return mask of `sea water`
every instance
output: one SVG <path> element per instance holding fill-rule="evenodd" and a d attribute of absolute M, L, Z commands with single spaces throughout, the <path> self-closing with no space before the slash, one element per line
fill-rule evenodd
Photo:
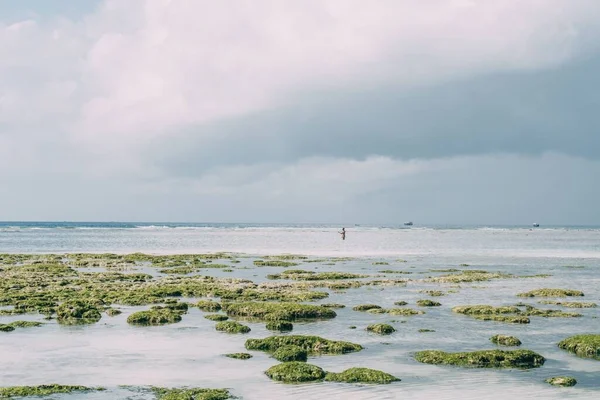
<path fill-rule="evenodd" d="M 512 305 L 522 300 L 515 294 L 543 287 L 583 290 L 585 297 L 576 300 L 600 303 L 600 229 L 559 227 L 543 229 L 488 227 L 348 227 L 345 241 L 336 233 L 341 227 L 322 225 L 148 224 L 1 223 L 0 228 L 0 252 L 25 253 L 108 252 L 120 253 L 141 252 L 156 254 L 199 253 L 222 251 L 251 255 L 290 253 L 322 257 L 354 257 L 332 266 L 321 263 L 302 264 L 299 268 L 317 271 L 343 271 L 374 275 L 381 269 L 412 272 L 387 278 L 411 278 L 407 286 L 369 286 L 338 293 L 329 290 L 330 297 L 319 302 L 345 304 L 334 320 L 294 324 L 294 334 L 308 334 L 360 343 L 365 350 L 347 355 L 314 357 L 308 361 L 334 373 L 355 366 L 379 369 L 399 377 L 402 381 L 388 385 L 366 385 L 327 383 L 288 385 L 272 382 L 263 372 L 277 362 L 264 353 L 255 351 L 251 360 L 228 359 L 222 354 L 243 351 L 245 339 L 271 336 L 262 323 L 246 323 L 252 330 L 248 335 L 231 335 L 214 331 L 214 322 L 204 319 L 201 311 L 192 308 L 180 323 L 158 327 L 132 327 L 125 322 L 128 314 L 148 307 L 120 307 L 124 313 L 89 326 L 61 326 L 52 321 L 39 328 L 21 329 L 0 335 L 0 386 L 33 385 L 51 383 L 107 387 L 105 392 L 52 396 L 57 399 L 152 399 L 151 394 L 119 385 L 145 386 L 230 388 L 233 394 L 244 399 L 320 399 L 324 398 L 365 399 L 600 399 L 600 361 L 578 358 L 556 347 L 557 342 L 576 333 L 600 333 L 599 308 L 565 310 L 584 314 L 582 318 L 532 318 L 529 325 L 514 325 L 477 320 L 450 312 L 453 306 L 468 304 Z M 508 370 L 466 369 L 417 363 L 411 355 L 418 350 L 468 351 L 495 348 L 488 339 L 497 333 L 515 335 L 524 343 L 521 347 L 538 352 L 548 359 L 543 367 L 526 371 Z M 433 299 L 442 303 L 441 307 L 424 308 L 426 314 L 406 317 L 354 312 L 352 306 L 368 302 L 391 308 L 395 301 L 405 300 L 411 308 L 418 299 L 429 298 L 419 290 L 449 290 L 449 286 L 421 281 L 435 273 L 430 270 L 443 268 L 482 269 L 520 275 L 551 274 L 546 278 L 507 279 L 462 284 L 457 292 Z M 282 268 L 253 268 L 252 259 L 242 257 L 232 273 L 204 269 L 201 274 L 266 281 L 266 275 L 281 272 Z M 557 388 L 544 383 L 544 379 L 558 375 L 576 376 L 578 384 L 571 388 Z M 378 322 L 391 323 L 398 331 L 387 337 L 365 332 L 364 326 Z M 38 315 L 0 317 L 2 323 L 23 319 L 43 321 Z M 523 300 L 540 308 L 561 308 L 537 304 L 536 300 Z M 372 265 L 377 261 L 387 261 L 390 265 Z M 420 333 L 418 329 L 430 329 L 436 332 Z"/>

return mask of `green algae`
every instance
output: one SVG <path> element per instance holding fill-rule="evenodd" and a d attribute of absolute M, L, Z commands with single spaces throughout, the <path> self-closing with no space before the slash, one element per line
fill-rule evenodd
<path fill-rule="evenodd" d="M 136 312 L 132 314 L 127 318 L 127 322 L 133 325 L 152 326 L 156 326 L 170 324 L 179 322 L 182 320 L 181 313 L 168 309 L 153 309 L 155 310 L 142 311 Z"/>
<path fill-rule="evenodd" d="M 393 309 L 386 310 L 388 314 L 396 316 L 408 316 L 425 314 L 423 311 L 411 309 L 412 308 L 393 308 Z"/>
<path fill-rule="evenodd" d="M 346 306 L 342 304 L 334 303 L 327 303 L 323 304 L 320 304 L 320 306 L 328 308 L 334 308 L 338 309 L 345 308 Z"/>
<path fill-rule="evenodd" d="M 435 330 L 427 329 L 419 329 L 418 332 L 421 333 L 426 333 L 435 332 Z"/>
<path fill-rule="evenodd" d="M 84 392 L 104 390 L 103 388 L 93 388 L 82 386 L 74 386 L 54 384 L 50 384 L 49 385 L 27 386 L 0 387 L 0 398 L 27 397 L 43 397 L 55 394 L 79 392 Z"/>
<path fill-rule="evenodd" d="M 366 311 L 367 313 L 374 314 L 383 314 L 387 313 L 387 310 L 382 308 L 374 308 Z"/>
<path fill-rule="evenodd" d="M 251 354 L 247 353 L 228 353 L 230 354 L 225 354 L 226 357 L 236 359 L 245 360 L 249 359 L 253 357 Z"/>
<path fill-rule="evenodd" d="M 398 301 L 394 302 L 394 305 L 399 306 L 403 306 L 408 305 L 408 302 L 404 301 Z"/>
<path fill-rule="evenodd" d="M 429 282 L 446 283 L 455 283 L 478 282 L 489 281 L 493 279 L 504 279 L 515 278 L 515 276 L 510 274 L 492 272 L 477 270 L 472 270 L 470 271 L 466 270 L 455 274 L 445 275 L 437 277 L 433 277 L 428 279 Z"/>
<path fill-rule="evenodd" d="M 465 305 L 463 306 L 456 306 L 452 308 L 452 312 L 468 315 L 487 315 L 510 314 L 517 314 L 522 312 L 518 307 L 514 306 L 506 306 L 496 307 L 489 305 Z"/>
<path fill-rule="evenodd" d="M 342 371 L 344 372 L 338 373 L 328 372 L 323 380 L 333 382 L 356 383 L 379 384 L 388 384 L 401 380 L 392 375 L 381 371 L 367 368 L 359 368 L 355 367 Z"/>
<path fill-rule="evenodd" d="M 107 315 L 112 317 L 115 316 L 122 314 L 122 311 L 118 309 L 109 307 L 109 308 L 106 309 L 105 312 Z"/>
<path fill-rule="evenodd" d="M 204 318 L 213 321 L 218 321 L 216 322 L 225 321 L 229 319 L 230 318 L 226 315 L 220 314 L 207 314 L 209 315 L 205 315 Z"/>
<path fill-rule="evenodd" d="M 238 333 L 243 334 L 248 333 L 252 330 L 247 326 L 242 324 L 234 321 L 224 321 L 218 322 L 215 326 L 215 330 L 228 333 Z"/>
<path fill-rule="evenodd" d="M 538 289 L 523 293 L 518 294 L 517 296 L 522 297 L 565 297 L 580 296 L 584 296 L 584 293 L 580 291 L 568 289 L 554 289 L 544 288 L 542 289 Z"/>
<path fill-rule="evenodd" d="M 281 362 L 289 362 L 293 361 L 306 362 L 308 354 L 307 350 L 298 346 L 294 345 L 285 345 L 287 346 L 282 346 L 273 352 L 272 357 Z"/>
<path fill-rule="evenodd" d="M 524 316 L 497 315 L 496 315 L 472 315 L 473 318 L 484 321 L 491 321 L 507 323 L 520 324 L 529 324 L 530 320 L 528 317 Z"/>
<path fill-rule="evenodd" d="M 372 265 L 389 265 L 389 262 L 381 261 L 377 261 L 379 262 L 373 262 Z"/>
<path fill-rule="evenodd" d="M 200 269 L 197 267 L 185 266 L 183 267 L 176 267 L 163 269 L 159 270 L 160 273 L 167 274 L 179 274 L 184 275 L 196 272 Z"/>
<path fill-rule="evenodd" d="M 495 344 L 505 346 L 519 346 L 523 343 L 517 338 L 513 336 L 505 335 L 498 334 L 498 335 L 491 336 L 490 341 Z"/>
<path fill-rule="evenodd" d="M 392 326 L 388 324 L 384 324 L 380 323 L 381 324 L 374 324 L 367 326 L 366 330 L 370 332 L 376 333 L 380 335 L 389 335 L 396 331 Z"/>
<path fill-rule="evenodd" d="M 289 322 L 283 321 L 271 321 L 266 324 L 266 329 L 271 331 L 288 332 L 293 330 L 293 324 Z"/>
<path fill-rule="evenodd" d="M 541 304 L 554 305 L 556 305 L 569 308 L 596 308 L 598 304 L 591 302 L 567 302 L 548 300 L 543 300 L 538 302 Z"/>
<path fill-rule="evenodd" d="M 582 314 L 570 312 L 565 312 L 560 310 L 546 309 L 538 309 L 532 306 L 526 305 L 526 311 L 522 312 L 522 315 L 527 316 L 536 316 L 549 318 L 550 317 L 561 317 L 566 318 L 581 317 Z"/>
<path fill-rule="evenodd" d="M 317 366 L 303 362 L 299 362 L 287 362 L 273 366 L 264 373 L 273 380 L 285 383 L 296 383 L 320 381 L 323 380 L 326 374 L 324 370 Z"/>
<path fill-rule="evenodd" d="M 421 290 L 418 292 L 422 293 L 427 294 L 433 297 L 437 297 L 444 296 L 445 294 L 444 292 L 436 290 Z"/>
<path fill-rule="evenodd" d="M 325 272 L 317 273 L 312 271 L 296 270 L 291 270 L 285 271 L 279 274 L 273 274 L 267 275 L 267 279 L 288 279 L 300 281 L 309 281 L 332 280 L 344 280 L 361 278 L 365 278 L 369 276 L 367 275 L 344 272 Z"/>
<path fill-rule="evenodd" d="M 432 307 L 441 306 L 441 302 L 440 304 L 439 302 L 426 299 L 424 300 L 419 300 L 415 303 L 419 306 L 424 307 Z"/>
<path fill-rule="evenodd" d="M 387 269 L 385 270 L 381 270 L 377 271 L 380 273 L 387 274 L 411 274 L 414 272 L 406 271 L 400 271 Z"/>
<path fill-rule="evenodd" d="M 219 311 L 223 308 L 222 307 L 220 303 L 208 300 L 200 300 L 196 305 L 201 311 L 210 312 L 215 312 Z"/>
<path fill-rule="evenodd" d="M 258 267 L 289 267 L 296 266 L 299 264 L 297 263 L 288 261 L 274 260 L 256 260 L 252 263 Z"/>
<path fill-rule="evenodd" d="M 15 321 L 8 324 L 6 324 L 14 328 L 24 328 L 39 327 L 43 325 L 45 325 L 44 324 L 40 322 L 30 321 Z"/>
<path fill-rule="evenodd" d="M 262 303 L 256 302 L 243 302 L 241 303 L 230 303 L 224 306 L 224 310 L 229 316 L 244 317 L 250 317 L 267 321 L 275 321 L 280 320 L 287 321 L 319 319 L 329 319 L 337 317 L 335 311 L 329 308 L 317 305 L 311 305 L 283 302 L 279 303 L 267 302 Z"/>
<path fill-rule="evenodd" d="M 372 304 L 363 304 L 355 306 L 352 309 L 355 311 L 367 311 L 375 309 L 382 309 L 382 307 L 378 305 Z"/>
<path fill-rule="evenodd" d="M 247 350 L 255 350 L 268 352 L 272 353 L 282 346 L 291 345 L 297 346 L 307 351 L 309 355 L 328 354 L 342 354 L 360 351 L 364 348 L 360 345 L 349 342 L 329 340 L 317 336 L 295 335 L 286 335 L 284 336 L 273 336 L 262 339 L 248 339 L 245 344 Z"/>
<path fill-rule="evenodd" d="M 15 330 L 16 329 L 12 326 L 7 324 L 0 324 L 0 332 L 10 332 Z"/>
<path fill-rule="evenodd" d="M 57 321 L 61 324 L 71 325 L 76 324 L 92 324 L 98 322 L 101 318 L 101 314 L 97 307 L 91 303 L 79 300 L 69 300 L 59 305 L 56 311 L 57 317 Z"/>
<path fill-rule="evenodd" d="M 568 351 L 580 357 L 594 359 L 600 361 L 600 334 L 588 334 L 584 335 L 576 335 L 565 339 L 559 342 L 557 347 Z"/>
<path fill-rule="evenodd" d="M 418 351 L 415 355 L 416 360 L 423 363 L 438 365 L 451 365 L 464 367 L 485 368 L 510 368 L 527 369 L 540 367 L 544 364 L 545 358 L 537 353 L 529 350 L 487 350 L 468 352 L 451 353 L 434 350 Z"/>
<path fill-rule="evenodd" d="M 216 389 L 194 388 L 175 389 L 159 388 L 152 388 L 152 389 L 156 396 L 157 400 L 225 400 L 233 398 L 229 391 L 225 389 Z"/>
<path fill-rule="evenodd" d="M 545 382 L 550 384 L 554 386 L 569 387 L 575 386 L 577 384 L 577 380 L 573 377 L 567 376 L 558 376 L 554 377 L 546 378 Z"/>

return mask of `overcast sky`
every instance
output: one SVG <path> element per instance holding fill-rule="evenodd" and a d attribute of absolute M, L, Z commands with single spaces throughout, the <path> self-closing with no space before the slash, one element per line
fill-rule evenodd
<path fill-rule="evenodd" d="M 307 0 L 288 2 L 273 0 L 116 0 L 92 1 L 0 0 L 0 220 L 80 220 L 250 222 L 323 222 L 393 224 L 410 220 L 420 224 L 600 224 L 600 0 L 370 0 Z"/>

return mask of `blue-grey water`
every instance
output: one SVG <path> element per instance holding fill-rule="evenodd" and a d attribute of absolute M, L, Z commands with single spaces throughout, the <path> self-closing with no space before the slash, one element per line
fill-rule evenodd
<path fill-rule="evenodd" d="M 18 330 L 0 335 L 0 386 L 58 383 L 108 387 L 109 391 L 90 394 L 53 396 L 57 399 L 150 399 L 149 393 L 128 390 L 118 385 L 231 388 L 232 393 L 244 399 L 321 399 L 325 397 L 352 399 L 503 399 L 514 397 L 525 399 L 600 399 L 600 361 L 578 358 L 557 348 L 557 341 L 577 333 L 600 333 L 599 308 L 569 310 L 585 314 L 579 319 L 533 317 L 530 325 L 513 325 L 477 320 L 450 312 L 453 306 L 464 304 L 512 305 L 524 299 L 516 297 L 516 293 L 544 287 L 570 288 L 585 292 L 584 301 L 600 303 L 600 229 L 568 227 L 539 228 L 519 227 L 349 227 L 346 241 L 341 241 L 335 225 L 155 224 L 103 223 L 12 223 L 0 223 L 0 253 L 130 252 L 167 253 L 201 253 L 223 251 L 253 255 L 290 253 L 314 256 L 349 256 L 355 259 L 331 265 L 320 263 L 302 264 L 300 268 L 319 271 L 346 271 L 374 275 L 384 268 L 412 273 L 386 277 L 413 279 L 406 286 L 364 287 L 339 293 L 330 291 L 330 297 L 322 301 L 346 304 L 334 320 L 294 325 L 295 334 L 311 334 L 363 344 L 365 350 L 350 355 L 317 357 L 308 361 L 332 372 L 356 366 L 381 369 L 403 379 L 398 383 L 379 386 L 325 383 L 287 385 L 271 382 L 263 372 L 277 362 L 264 353 L 253 352 L 254 358 L 244 361 L 225 358 L 222 354 L 243 351 L 245 339 L 271 335 L 261 323 L 248 323 L 252 330 L 248 335 L 231 335 L 215 332 L 214 323 L 203 318 L 204 313 L 193 308 L 180 323 L 159 327 L 131 327 L 125 322 L 129 313 L 146 307 L 121 307 L 124 313 L 90 326 L 66 327 L 50 322 L 40 328 Z M 525 348 L 534 350 L 548 358 L 543 367 L 527 371 L 469 370 L 420 364 L 411 357 L 414 351 L 428 349 L 463 351 L 494 348 L 488 338 L 497 333 L 519 336 Z M 455 286 L 422 282 L 437 268 L 487 269 L 520 275 L 551 274 L 546 278 L 508 279 Z M 418 291 L 425 289 L 458 291 L 435 299 L 443 306 L 425 309 L 426 314 L 409 317 L 396 317 L 351 311 L 352 306 L 368 302 L 391 308 L 395 301 L 405 300 L 413 307 L 416 300 L 428 297 Z M 252 268 L 252 258 L 242 258 L 231 273 L 212 269 L 202 274 L 246 278 L 264 282 L 267 274 L 279 272 L 281 268 Z M 545 377 L 570 374 L 580 382 L 574 388 L 557 388 L 544 383 Z M 392 323 L 398 332 L 384 337 L 365 332 L 365 326 L 378 321 Z M 0 317 L 0 323 L 18 319 L 43 320 L 38 315 Z M 534 299 L 525 299 L 527 303 L 546 309 Z M 387 261 L 391 265 L 375 266 L 373 261 Z M 436 332 L 419 333 L 424 327 Z"/>

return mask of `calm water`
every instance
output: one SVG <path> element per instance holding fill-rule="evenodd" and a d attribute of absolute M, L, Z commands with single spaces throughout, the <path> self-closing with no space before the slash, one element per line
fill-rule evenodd
<path fill-rule="evenodd" d="M 247 335 L 229 335 L 215 332 L 214 323 L 203 318 L 204 313 L 193 308 L 180 323 L 161 327 L 137 328 L 126 325 L 127 314 L 145 307 L 123 307 L 123 315 L 103 318 L 95 325 L 83 327 L 63 327 L 52 322 L 40 328 L 18 330 L 0 335 L 0 386 L 51 383 L 108 386 L 108 392 L 83 395 L 53 396 L 57 399 L 149 399 L 148 394 L 129 391 L 118 385 L 225 387 L 244 399 L 321 399 L 325 397 L 351 399 L 505 399 L 512 396 L 524 399 L 600 399 L 600 362 L 577 358 L 555 347 L 558 341 L 575 333 L 600 332 L 599 309 L 569 310 L 584 313 L 583 319 L 533 318 L 531 324 L 515 326 L 477 320 L 451 313 L 452 306 L 464 304 L 511 305 L 521 300 L 516 293 L 543 287 L 562 287 L 585 291 L 584 300 L 600 303 L 600 230 L 569 228 L 536 229 L 522 228 L 406 228 L 348 227 L 347 241 L 341 242 L 334 226 L 257 226 L 176 224 L 171 225 L 101 224 L 31 224 L 1 223 L 0 228 L 0 252 L 128 252 L 171 253 L 224 251 L 254 254 L 294 253 L 312 255 L 352 256 L 358 259 L 331 266 L 314 263 L 299 266 L 304 269 L 320 271 L 345 271 L 374 274 L 380 269 L 410 271 L 410 275 L 389 276 L 414 279 L 405 287 L 365 287 L 331 295 L 322 302 L 338 302 L 346 305 L 332 321 L 294 325 L 294 332 L 352 341 L 366 346 L 364 351 L 353 354 L 313 358 L 308 361 L 332 372 L 358 365 L 380 369 L 402 378 L 400 383 L 378 386 L 324 383 L 300 385 L 285 385 L 272 382 L 262 372 L 278 362 L 257 351 L 249 361 L 227 359 L 221 354 L 243 351 L 246 338 L 269 336 L 263 324 L 249 323 L 253 331 Z M 548 358 L 543 368 L 527 371 L 468 370 L 419 364 L 411 356 L 414 351 L 426 349 L 457 350 L 493 349 L 488 337 L 498 333 L 513 334 L 522 340 L 522 348 L 534 350 Z M 500 280 L 461 285 L 459 292 L 436 298 L 443 306 L 425 310 L 427 314 L 410 317 L 395 317 L 351 311 L 352 306 L 367 302 L 391 308 L 395 301 L 406 300 L 413 307 L 416 300 L 428 297 L 418 292 L 422 289 L 448 290 L 449 286 L 418 281 L 432 274 L 431 268 L 459 268 L 460 263 L 468 263 L 470 267 L 526 275 L 545 273 L 553 275 L 549 278 Z M 232 274 L 218 270 L 202 271 L 209 275 L 243 277 L 259 281 L 282 268 L 240 268 L 252 266 L 252 258 L 243 258 Z M 573 388 L 553 388 L 542 381 L 554 375 L 574 375 L 580 383 Z M 363 327 L 374 322 L 391 322 L 398 332 L 384 337 L 367 333 Z M 41 320 L 36 315 L 0 318 L 0 323 L 18 319 Z M 373 260 L 388 260 L 390 266 L 372 266 Z M 437 332 L 418 333 L 423 327 Z M 525 300 L 541 308 L 549 307 Z M 567 265 L 585 267 L 573 269 Z"/>

